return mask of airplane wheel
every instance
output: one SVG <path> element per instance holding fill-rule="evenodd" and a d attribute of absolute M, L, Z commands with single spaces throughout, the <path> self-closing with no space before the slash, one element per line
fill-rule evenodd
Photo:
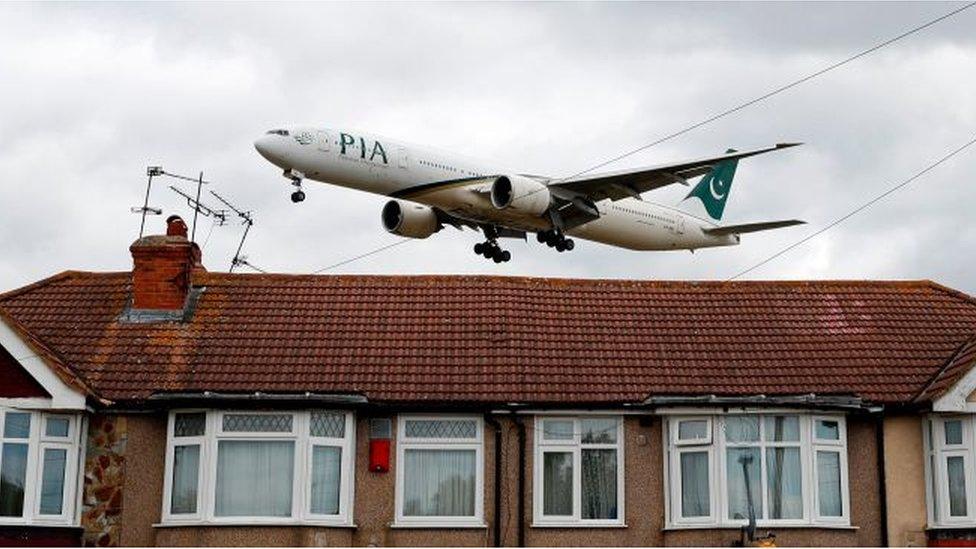
<path fill-rule="evenodd" d="M 537 233 L 536 237 L 538 242 L 541 243 L 545 243 L 547 239 L 547 233 L 544 231 L 542 231 Z"/>
<path fill-rule="evenodd" d="M 563 252 L 567 250 L 567 246 L 565 241 L 561 241 L 557 243 L 555 247 L 558 252 Z"/>
<path fill-rule="evenodd" d="M 299 203 L 305 200 L 306 196 L 304 192 L 300 190 L 291 193 L 291 199 L 293 203 Z"/>
<path fill-rule="evenodd" d="M 506 250 L 507 251 L 502 251 L 501 255 L 501 259 L 503 262 L 507 262 L 511 260 L 511 254 L 510 252 Z"/>
<path fill-rule="evenodd" d="M 474 253 L 477 255 L 483 255 L 484 251 L 485 251 L 485 247 L 484 243 L 476 243 L 474 246 Z"/>
<path fill-rule="evenodd" d="M 571 239 L 567 239 L 565 242 L 564 246 L 567 251 L 570 251 L 574 249 L 575 245 L 574 241 Z"/>
<path fill-rule="evenodd" d="M 491 259 L 497 264 L 502 262 L 503 261 L 502 254 L 498 253 L 500 254 L 493 254 L 492 258 Z"/>

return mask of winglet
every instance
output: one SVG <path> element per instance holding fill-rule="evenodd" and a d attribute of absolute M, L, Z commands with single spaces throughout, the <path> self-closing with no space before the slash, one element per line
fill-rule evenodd
<path fill-rule="evenodd" d="M 797 146 L 805 144 L 801 142 L 794 142 L 792 143 L 778 143 L 774 146 L 778 149 L 794 147 Z"/>

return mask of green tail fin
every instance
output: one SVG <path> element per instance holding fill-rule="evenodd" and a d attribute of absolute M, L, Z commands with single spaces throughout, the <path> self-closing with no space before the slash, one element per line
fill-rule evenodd
<path fill-rule="evenodd" d="M 708 215 L 716 221 L 720 220 L 724 212 L 725 205 L 729 196 L 738 161 L 737 158 L 720 162 L 709 173 L 705 175 L 686 197 L 686 201 L 696 196 L 702 203 Z M 733 149 L 728 149 L 727 153 L 737 152 Z"/>

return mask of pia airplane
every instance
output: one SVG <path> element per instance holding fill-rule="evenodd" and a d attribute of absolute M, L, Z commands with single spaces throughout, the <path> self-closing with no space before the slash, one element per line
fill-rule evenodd
<path fill-rule="evenodd" d="M 634 250 L 688 250 L 740 244 L 740 235 L 801 224 L 797 219 L 730 225 L 720 225 L 739 159 L 799 145 L 795 142 L 741 152 L 732 150 L 716 156 L 649 167 L 583 175 L 562 179 L 526 174 L 459 155 L 351 130 L 299 126 L 271 129 L 254 142 L 258 153 L 280 169 L 296 188 L 290 198 L 297 203 L 305 199 L 302 183 L 307 179 L 391 197 L 381 211 L 382 224 L 388 232 L 405 237 L 426 238 L 448 225 L 481 230 L 487 240 L 474 245 L 474 252 L 497 263 L 509 261 L 512 255 L 497 243 L 500 238 L 527 238 L 527 233 L 536 233 L 538 241 L 561 252 L 574 249 L 573 237 Z M 642 193 L 674 184 L 686 185 L 699 176 L 700 180 L 680 204 L 673 207 L 642 200 Z"/>

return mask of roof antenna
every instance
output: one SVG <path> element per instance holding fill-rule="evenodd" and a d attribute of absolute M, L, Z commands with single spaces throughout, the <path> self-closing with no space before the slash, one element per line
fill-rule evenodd
<path fill-rule="evenodd" d="M 193 182 L 197 183 L 197 189 L 195 202 L 198 206 L 202 185 L 211 183 L 204 180 L 202 170 L 197 178 L 193 178 L 177 174 L 167 172 L 160 166 L 148 166 L 146 171 L 148 178 L 143 207 L 131 207 L 131 212 L 141 214 L 141 221 L 139 238 L 143 238 L 144 232 L 146 214 L 158 215 L 162 215 L 162 209 L 149 206 L 149 199 L 154 177 L 166 176 L 181 180 Z M 191 241 L 195 241 L 195 236 L 197 221 L 197 214 L 203 212 L 189 201 L 194 200 L 183 192 L 177 191 L 179 194 L 183 195 L 194 208 L 194 217 L 192 226 Z M 174 187 L 169 187 L 175 191 Z"/>
<path fill-rule="evenodd" d="M 245 228 L 231 264 L 229 271 L 232 273 L 237 266 L 244 265 L 263 273 L 263 270 L 253 265 L 247 261 L 247 256 L 242 256 L 241 254 L 245 241 L 254 222 L 251 211 L 243 211 L 236 207 L 227 200 L 212 190 L 209 193 L 226 206 L 242 219 L 242 223 Z"/>
<path fill-rule="evenodd" d="M 210 217 L 214 218 L 217 225 L 222 226 L 226 223 L 227 214 L 226 210 L 217 210 L 210 207 L 174 186 L 169 186 L 170 189 L 184 198 L 189 206 L 194 209 L 194 225 L 196 220 L 197 214 L 202 214 L 206 217 Z"/>

